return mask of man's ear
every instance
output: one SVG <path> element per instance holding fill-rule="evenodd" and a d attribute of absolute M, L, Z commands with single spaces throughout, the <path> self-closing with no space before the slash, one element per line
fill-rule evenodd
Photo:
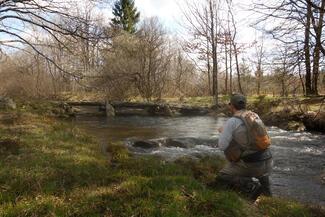
<path fill-rule="evenodd" d="M 236 110 L 235 107 L 231 104 L 230 105 L 230 109 L 233 114 Z"/>

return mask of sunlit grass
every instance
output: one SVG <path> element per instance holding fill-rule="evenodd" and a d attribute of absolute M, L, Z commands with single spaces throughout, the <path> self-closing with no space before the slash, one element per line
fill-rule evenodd
<path fill-rule="evenodd" d="M 289 216 L 296 217 L 312 217 L 324 216 L 324 208 L 322 211 L 322 208 L 318 207 L 319 208 L 314 208 L 306 209 L 306 207 L 301 204 L 297 202 L 290 201 L 283 199 L 262 197 L 258 204 L 258 206 L 262 212 L 266 214 L 271 217 L 285 217 Z"/>

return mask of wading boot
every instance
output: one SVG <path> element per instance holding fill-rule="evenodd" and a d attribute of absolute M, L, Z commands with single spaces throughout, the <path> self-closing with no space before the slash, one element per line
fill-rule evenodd
<path fill-rule="evenodd" d="M 269 176 L 267 175 L 263 176 L 258 178 L 258 179 L 262 187 L 262 192 L 260 193 L 266 196 L 272 196 L 272 194 L 270 184 Z"/>
<path fill-rule="evenodd" d="M 262 191 L 262 186 L 259 181 L 259 180 L 255 178 L 247 177 L 233 176 L 228 174 L 220 173 L 218 177 L 217 178 L 218 182 L 227 185 L 230 189 L 239 191 L 254 201 L 255 201 Z"/>
<path fill-rule="evenodd" d="M 252 178 L 250 182 L 246 184 L 246 190 L 249 196 L 249 198 L 253 200 L 254 201 L 259 197 L 262 192 L 263 188 L 262 190 L 262 185 L 260 183 L 258 179 Z"/>

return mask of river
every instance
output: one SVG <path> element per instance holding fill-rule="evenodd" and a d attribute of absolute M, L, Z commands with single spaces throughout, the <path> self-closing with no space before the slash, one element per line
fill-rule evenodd
<path fill-rule="evenodd" d="M 142 117 L 138 116 L 116 117 L 112 118 L 100 117 L 80 116 L 75 119 L 76 125 L 86 129 L 92 135 L 96 136 L 105 145 L 109 141 L 123 141 L 135 153 L 149 155 L 158 155 L 170 160 L 186 155 L 195 157 L 205 155 L 222 155 L 221 151 L 214 146 L 219 135 L 217 129 L 223 125 L 227 119 L 225 118 L 216 118 L 209 116 L 187 117 L 175 117 L 171 118 L 159 117 Z M 271 177 L 273 194 L 280 197 L 293 199 L 302 202 L 325 205 L 325 135 L 305 132 L 292 132 L 282 130 L 276 127 L 268 127 L 268 131 L 272 141 L 271 149 L 274 157 L 274 169 Z M 161 140 L 164 138 L 174 138 L 195 144 L 195 146 L 190 148 L 162 147 L 154 149 L 146 150 L 138 148 L 132 148 L 132 141 L 148 139 L 157 140 Z"/>

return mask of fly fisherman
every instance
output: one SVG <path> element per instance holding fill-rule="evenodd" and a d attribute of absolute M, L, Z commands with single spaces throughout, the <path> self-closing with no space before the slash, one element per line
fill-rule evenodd
<path fill-rule="evenodd" d="M 257 114 L 246 110 L 246 97 L 240 94 L 233 94 L 230 100 L 229 108 L 233 116 L 225 123 L 224 127 L 219 129 L 220 134 L 219 141 L 219 147 L 224 153 L 228 161 L 223 169 L 219 173 L 217 179 L 231 187 L 249 195 L 254 201 L 261 193 L 267 196 L 271 196 L 269 177 L 272 168 L 273 162 L 271 153 L 269 149 L 270 141 L 263 123 Z"/>

